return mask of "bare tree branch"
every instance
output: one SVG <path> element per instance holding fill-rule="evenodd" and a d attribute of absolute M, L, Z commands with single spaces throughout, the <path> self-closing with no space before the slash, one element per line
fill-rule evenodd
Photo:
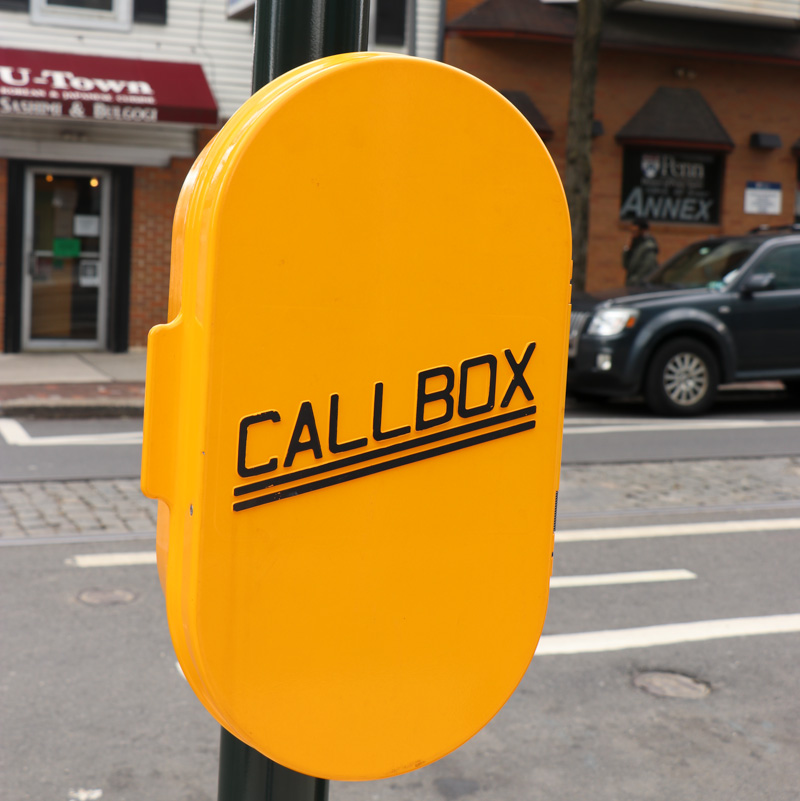
<path fill-rule="evenodd" d="M 566 150 L 565 189 L 571 216 L 573 240 L 573 286 L 581 290 L 585 289 L 589 225 L 591 181 L 591 141 L 600 39 L 607 3 L 613 0 L 579 0 L 576 32 L 573 47 L 572 72 Z"/>

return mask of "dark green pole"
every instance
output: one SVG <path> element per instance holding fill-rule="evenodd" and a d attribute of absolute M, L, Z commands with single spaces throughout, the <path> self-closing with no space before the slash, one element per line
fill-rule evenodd
<path fill-rule="evenodd" d="M 253 93 L 287 71 L 325 56 L 365 50 L 367 45 L 369 10 L 369 0 L 255 0 Z M 300 774 L 276 763 L 242 742 L 223 728 L 221 732 L 218 801 L 328 801 L 328 781 Z"/>
<path fill-rule="evenodd" d="M 239 740 L 223 728 L 221 732 L 218 801 L 328 801 L 328 781 L 307 776 L 284 767 L 264 756 Z"/>
<path fill-rule="evenodd" d="M 369 0 L 256 0 L 254 35 L 254 61 L 252 91 L 255 92 L 267 83 L 293 68 L 325 56 L 365 50 L 367 45 L 369 10 Z"/>

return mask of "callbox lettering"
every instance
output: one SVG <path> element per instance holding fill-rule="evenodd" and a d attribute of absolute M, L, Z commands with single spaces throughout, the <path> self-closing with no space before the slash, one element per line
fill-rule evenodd
<path fill-rule="evenodd" d="M 463 360 L 456 369 L 446 364 L 423 370 L 417 375 L 413 418 L 413 432 L 431 432 L 411 437 L 412 423 L 385 430 L 383 426 L 384 384 L 377 381 L 374 386 L 372 419 L 364 421 L 363 436 L 340 442 L 339 433 L 340 404 L 347 402 L 336 393 L 331 394 L 328 405 L 327 430 L 323 429 L 325 417 L 317 414 L 311 401 L 302 401 L 291 426 L 281 427 L 282 413 L 273 409 L 246 416 L 238 423 L 237 472 L 243 478 L 277 474 L 234 488 L 234 496 L 253 496 L 234 503 L 234 511 L 239 511 L 348 481 L 533 429 L 536 407 L 527 372 L 537 343 L 531 341 L 517 357 L 511 349 L 504 349 L 502 360 L 490 353 Z M 248 464 L 247 442 L 249 433 L 254 426 L 267 424 L 273 427 L 268 441 L 275 442 L 276 452 L 261 464 Z M 493 414 L 498 396 L 498 384 L 502 379 L 500 409 L 506 409 L 519 394 L 528 404 L 508 412 Z M 293 469 L 296 457 L 309 451 L 315 461 L 309 466 L 307 456 L 302 467 Z M 456 419 L 467 422 L 450 425 Z M 272 488 L 291 484 L 283 490 Z M 279 464 L 285 469 L 277 473 Z"/>

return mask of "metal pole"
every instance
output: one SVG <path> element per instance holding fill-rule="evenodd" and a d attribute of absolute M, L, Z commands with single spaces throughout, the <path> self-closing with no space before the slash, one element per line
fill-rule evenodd
<path fill-rule="evenodd" d="M 325 56 L 365 50 L 367 46 L 369 7 L 369 0 L 255 0 L 254 49 L 252 91 L 256 92 L 263 86 L 291 69 Z M 218 801 L 328 801 L 328 781 L 300 774 L 276 763 L 221 728 Z"/>
<path fill-rule="evenodd" d="M 267 83 L 293 68 L 325 56 L 365 50 L 367 45 L 369 10 L 368 0 L 256 0 L 254 34 L 254 61 L 252 91 L 255 92 Z"/>
<path fill-rule="evenodd" d="M 222 727 L 221 732 L 218 801 L 328 801 L 328 781 L 307 776 L 284 767 L 266 757 L 242 742 Z"/>

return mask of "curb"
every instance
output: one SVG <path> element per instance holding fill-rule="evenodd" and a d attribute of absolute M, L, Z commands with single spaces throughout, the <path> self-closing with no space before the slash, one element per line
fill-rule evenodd
<path fill-rule="evenodd" d="M 42 418 L 142 417 L 144 408 L 144 382 L 93 382 L 89 383 L 46 383 L 22 385 L 0 385 L 0 416 L 11 417 Z"/>
<path fill-rule="evenodd" d="M 46 401 L 39 401 L 28 399 L 22 399 L 0 403 L 0 417 L 58 419 L 143 417 L 144 403 L 139 401 L 122 399 L 102 402 L 71 399 L 54 399 Z"/>

